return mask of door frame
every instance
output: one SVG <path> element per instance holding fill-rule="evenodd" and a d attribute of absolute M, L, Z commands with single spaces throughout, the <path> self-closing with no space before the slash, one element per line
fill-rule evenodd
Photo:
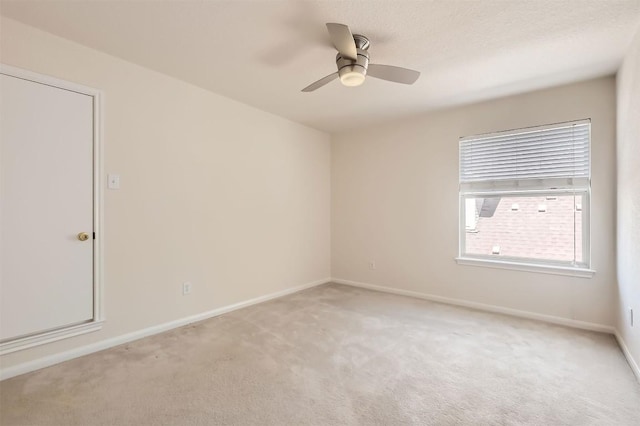
<path fill-rule="evenodd" d="M 103 289 L 104 280 L 103 273 L 104 269 L 103 220 L 103 140 L 102 111 L 103 93 L 99 90 L 60 79 L 0 63 L 0 73 L 5 75 L 78 93 L 89 96 L 93 98 L 93 227 L 95 235 L 93 241 L 93 318 L 87 322 L 30 335 L 0 343 L 0 355 L 1 355 L 79 335 L 100 330 L 105 320 Z"/>

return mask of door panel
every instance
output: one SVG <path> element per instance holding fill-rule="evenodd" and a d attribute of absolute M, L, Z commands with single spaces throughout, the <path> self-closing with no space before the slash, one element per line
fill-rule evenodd
<path fill-rule="evenodd" d="M 93 120 L 93 97 L 79 93 L 6 75 L 0 75 L 0 312 L 0 341 L 88 321 L 93 318 Z M 79 241 L 76 235 L 86 231 L 90 237 L 88 241 Z"/>

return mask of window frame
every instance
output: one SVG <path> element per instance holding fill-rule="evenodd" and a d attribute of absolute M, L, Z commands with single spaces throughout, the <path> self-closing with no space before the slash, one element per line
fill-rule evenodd
<path fill-rule="evenodd" d="M 558 185 L 557 179 L 542 179 L 530 185 L 525 180 L 498 180 L 488 181 L 484 188 L 475 189 L 463 186 L 460 181 L 459 188 L 458 230 L 459 232 L 458 255 L 455 259 L 458 264 L 535 272 L 591 278 L 597 272 L 591 268 L 592 263 L 591 254 L 591 222 L 590 217 L 591 183 L 589 177 L 588 184 L 574 185 L 572 178 L 567 178 L 567 185 Z M 584 198 L 581 205 L 582 223 L 582 262 L 549 260 L 519 257 L 473 254 L 466 253 L 466 200 L 470 198 L 491 197 L 562 196 L 580 195 Z M 515 134 L 532 129 L 516 129 L 497 133 L 510 133 Z M 589 158 L 591 155 L 591 130 L 589 125 Z M 540 128 L 549 128 L 554 125 L 540 126 Z"/>

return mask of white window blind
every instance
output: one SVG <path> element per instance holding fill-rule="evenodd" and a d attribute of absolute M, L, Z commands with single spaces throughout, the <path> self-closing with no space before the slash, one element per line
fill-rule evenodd
<path fill-rule="evenodd" d="M 567 182 L 569 186 L 579 186 L 588 185 L 590 174 L 590 119 L 555 125 L 460 138 L 460 185 L 468 188 L 482 187 L 489 183 L 493 185 L 500 181 L 517 182 L 534 181 L 541 182 L 556 182 L 560 180 Z"/>

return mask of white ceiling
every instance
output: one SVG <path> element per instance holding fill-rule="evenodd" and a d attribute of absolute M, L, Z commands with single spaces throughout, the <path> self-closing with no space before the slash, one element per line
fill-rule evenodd
<path fill-rule="evenodd" d="M 253 106 L 327 132 L 336 132 L 426 111 L 614 73 L 617 69 L 640 22 L 640 0 L 583 0 L 375 1 L 217 1 L 34 1 L 2 1 L 0 12 L 5 16 L 183 80 Z M 364 34 L 371 39 L 371 62 L 413 68 L 423 73 L 412 87 L 369 78 L 361 87 L 348 88 L 335 81 L 313 93 L 301 93 L 302 88 L 335 70 L 335 53 L 325 28 L 325 22 L 345 23 L 356 33 Z"/>

